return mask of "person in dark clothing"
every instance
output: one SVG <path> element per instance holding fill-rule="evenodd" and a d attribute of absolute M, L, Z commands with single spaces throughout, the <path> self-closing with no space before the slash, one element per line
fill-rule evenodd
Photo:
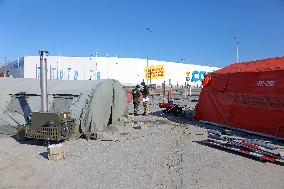
<path fill-rule="evenodd" d="M 142 88 L 141 92 L 143 96 L 143 103 L 144 111 L 143 115 L 147 115 L 149 110 L 148 110 L 149 94 L 149 87 L 144 83 L 146 82 L 142 82 L 141 84 L 143 88 Z"/>
<path fill-rule="evenodd" d="M 137 112 L 138 112 L 138 108 L 140 103 L 140 99 L 141 93 L 139 89 L 141 88 L 139 87 L 141 86 L 137 85 L 136 86 L 132 91 L 133 100 L 134 108 L 134 115 L 138 115 Z"/>

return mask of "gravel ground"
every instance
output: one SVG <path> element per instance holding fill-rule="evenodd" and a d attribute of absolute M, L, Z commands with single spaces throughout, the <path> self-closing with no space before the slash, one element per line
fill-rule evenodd
<path fill-rule="evenodd" d="M 58 189 L 89 188 L 201 188 L 284 188 L 284 170 L 282 165 L 261 162 L 250 158 L 202 145 L 197 142 L 206 138 L 206 126 L 186 119 L 177 118 L 173 116 L 164 115 L 156 104 L 161 100 L 156 97 L 151 103 L 151 116 L 131 116 L 115 124 L 117 131 L 106 134 L 103 140 L 93 140 L 87 141 L 83 139 L 66 141 L 64 145 L 66 149 L 66 159 L 58 161 L 47 160 L 46 147 L 33 142 L 18 143 L 13 137 L 0 138 L 0 188 L 25 188 L 29 189 L 38 188 Z M 189 113 L 193 109 L 194 103 L 189 104 L 184 99 L 178 103 L 184 104 Z M 129 104 L 129 111 L 133 112 L 132 104 Z M 142 130 L 132 128 L 140 125 Z"/>

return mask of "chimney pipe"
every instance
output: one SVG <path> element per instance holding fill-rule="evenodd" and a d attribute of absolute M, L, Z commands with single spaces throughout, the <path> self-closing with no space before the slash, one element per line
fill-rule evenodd
<path fill-rule="evenodd" d="M 41 97 L 41 112 L 45 112 L 44 113 L 48 112 L 48 102 L 47 85 L 47 63 L 46 56 L 48 55 L 48 51 L 41 51 L 41 50 L 39 51 L 40 57 L 40 79 Z"/>

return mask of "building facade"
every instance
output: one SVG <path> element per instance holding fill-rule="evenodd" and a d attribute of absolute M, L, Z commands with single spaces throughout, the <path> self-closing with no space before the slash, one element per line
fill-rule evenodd
<path fill-rule="evenodd" d="M 195 85 L 200 85 L 206 73 L 210 73 L 220 68 L 214 67 L 196 65 L 163 61 L 134 58 L 103 57 L 77 57 L 55 56 L 47 56 L 47 75 L 48 79 L 71 80 L 90 80 L 111 79 L 115 79 L 126 85 L 134 85 L 140 83 L 144 80 L 147 84 L 154 84 L 161 85 L 164 81 L 166 84 L 177 85 L 182 85 L 186 84 Z M 39 78 L 40 74 L 40 60 L 39 56 L 24 56 L 26 57 L 19 58 L 15 61 L 5 65 L 5 67 L 13 77 L 20 78 Z"/>

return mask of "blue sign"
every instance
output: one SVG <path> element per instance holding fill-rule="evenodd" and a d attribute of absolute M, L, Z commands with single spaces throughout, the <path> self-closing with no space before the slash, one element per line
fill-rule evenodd
<path fill-rule="evenodd" d="M 64 71 L 62 70 L 60 70 L 60 79 L 62 80 L 64 76 Z"/>
<path fill-rule="evenodd" d="M 37 67 L 37 78 L 40 78 L 40 67 Z"/>
<path fill-rule="evenodd" d="M 100 72 L 97 72 L 97 80 L 100 80 Z"/>
<path fill-rule="evenodd" d="M 56 68 L 51 68 L 52 72 L 51 71 L 52 75 L 52 79 L 56 78 L 55 77 L 55 72 Z"/>
<path fill-rule="evenodd" d="M 190 81 L 190 77 L 186 77 L 186 81 Z"/>
<path fill-rule="evenodd" d="M 202 81 L 203 80 L 206 73 L 205 71 L 193 71 L 192 73 L 192 77 L 191 81 L 193 82 Z"/>
<path fill-rule="evenodd" d="M 67 68 L 67 77 L 68 81 L 70 78 L 70 74 L 71 68 Z"/>

